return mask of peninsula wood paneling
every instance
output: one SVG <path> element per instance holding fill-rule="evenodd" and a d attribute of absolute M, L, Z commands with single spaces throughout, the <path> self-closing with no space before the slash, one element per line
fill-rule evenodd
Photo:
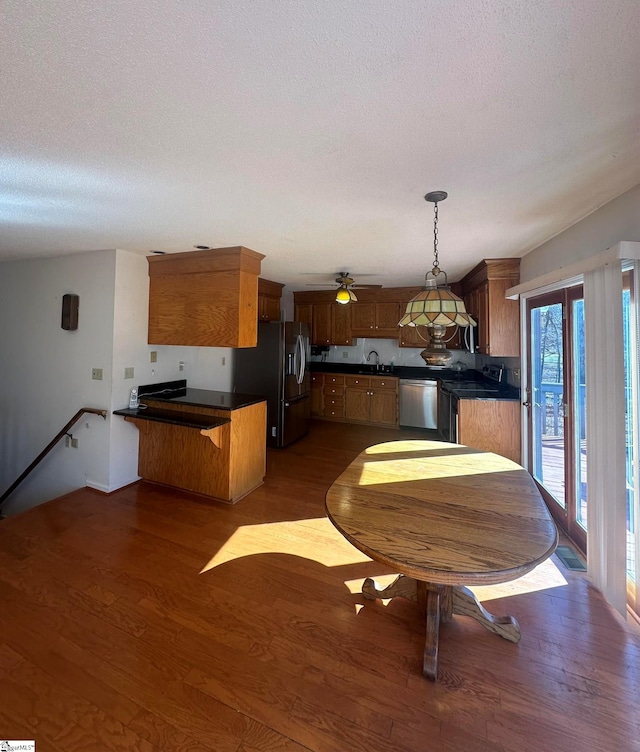
<path fill-rule="evenodd" d="M 139 475 L 148 480 L 214 497 L 218 500 L 234 503 L 263 483 L 266 472 L 266 401 L 234 410 L 227 410 L 172 403 L 171 410 L 178 413 L 198 414 L 230 419 L 230 423 L 208 431 L 200 431 L 165 424 L 127 418 L 136 424 L 140 430 L 139 453 Z M 166 409 L 168 403 L 145 398 L 145 402 L 151 407 Z M 181 428 L 182 432 L 168 430 L 173 428 Z"/>
<path fill-rule="evenodd" d="M 458 441 L 462 444 L 502 455 L 518 463 L 521 463 L 521 406 L 519 401 L 493 400 L 468 400 L 460 399 L 458 407 Z"/>

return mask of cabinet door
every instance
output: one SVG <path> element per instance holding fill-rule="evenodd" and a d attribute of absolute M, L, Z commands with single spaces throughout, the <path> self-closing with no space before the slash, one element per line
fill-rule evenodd
<path fill-rule="evenodd" d="M 391 426 L 397 425 L 397 396 L 395 391 L 387 390 L 383 390 L 377 391 L 370 392 L 370 408 L 369 419 L 371 423 L 383 424 Z"/>
<path fill-rule="evenodd" d="M 405 326 L 399 328 L 398 343 L 400 347 L 407 347 L 423 349 L 428 346 L 430 339 L 428 327 L 415 327 Z"/>
<path fill-rule="evenodd" d="M 347 387 L 345 391 L 345 418 L 352 421 L 365 422 L 369 422 L 370 406 L 370 393 L 368 389 L 357 387 Z"/>
<path fill-rule="evenodd" d="M 487 355 L 491 354 L 490 345 L 490 321 L 489 298 L 489 283 L 485 281 L 477 290 L 477 317 L 478 325 L 477 329 L 478 339 L 478 351 Z"/>
<path fill-rule="evenodd" d="M 313 317 L 312 312 L 314 307 L 310 304 L 295 304 L 295 321 L 308 324 L 311 332 Z"/>
<path fill-rule="evenodd" d="M 323 375 L 315 373 L 311 375 L 311 414 L 317 416 L 322 414 L 323 408 L 322 391 L 323 393 Z"/>
<path fill-rule="evenodd" d="M 280 321 L 280 299 L 264 295 L 260 295 L 258 301 L 259 321 Z"/>
<path fill-rule="evenodd" d="M 313 304 L 312 321 L 312 344 L 319 345 L 327 345 L 331 344 L 331 303 L 319 303 Z"/>
<path fill-rule="evenodd" d="M 381 338 L 396 338 L 398 335 L 398 322 L 401 317 L 401 307 L 400 303 L 394 302 L 383 302 L 379 303 L 375 303 L 375 329 L 374 336 Z"/>
<path fill-rule="evenodd" d="M 351 330 L 351 305 L 342 305 L 334 303 L 328 305 L 330 309 L 331 323 L 331 344 L 338 345 L 351 345 L 353 342 Z M 314 318 L 315 316 L 315 305 L 314 307 Z"/>
<path fill-rule="evenodd" d="M 348 304 L 351 309 L 351 325 L 352 331 L 356 336 L 365 337 L 372 337 L 375 324 L 375 304 L 371 303 L 358 303 Z"/>

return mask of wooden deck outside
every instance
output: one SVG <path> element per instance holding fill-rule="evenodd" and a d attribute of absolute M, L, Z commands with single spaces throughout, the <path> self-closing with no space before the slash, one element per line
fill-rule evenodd
<path fill-rule="evenodd" d="M 519 621 L 523 632 L 520 644 L 507 643 L 464 616 L 444 626 L 440 638 L 441 674 L 437 685 L 423 680 L 421 669 L 424 624 L 413 603 L 402 600 L 368 602 L 359 593 L 365 576 L 393 575 L 352 548 L 325 518 L 323 503 L 327 487 L 366 445 L 416 435 L 412 433 L 318 422 L 309 437 L 283 451 L 269 452 L 267 483 L 233 507 L 142 483 L 107 496 L 85 489 L 0 523 L 0 591 L 3 606 L 0 636 L 0 734 L 3 739 L 36 739 L 38 752 L 129 750 L 185 752 L 360 752 L 570 752 L 631 752 L 640 750 L 640 635 L 611 609 L 586 578 L 565 570 L 555 556 L 525 577 L 508 584 L 474 589 L 494 613 L 512 613 Z"/>

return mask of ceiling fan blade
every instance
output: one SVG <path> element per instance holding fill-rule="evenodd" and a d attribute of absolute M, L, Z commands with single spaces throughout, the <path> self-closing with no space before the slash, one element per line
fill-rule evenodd
<path fill-rule="evenodd" d="M 356 283 L 348 286 L 351 287 L 361 289 L 378 289 L 383 287 L 383 285 L 379 284 L 360 284 Z"/>

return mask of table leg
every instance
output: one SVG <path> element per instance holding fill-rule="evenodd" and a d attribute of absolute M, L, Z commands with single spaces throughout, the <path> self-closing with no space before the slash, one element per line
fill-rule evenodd
<path fill-rule="evenodd" d="M 519 624 L 515 618 L 510 616 L 495 616 L 486 611 L 471 591 L 465 587 L 453 587 L 453 613 L 473 617 L 487 629 L 512 642 L 517 643 L 521 636 Z"/>
<path fill-rule="evenodd" d="M 423 676 L 433 681 L 437 681 L 438 653 L 439 631 L 440 622 L 441 594 L 438 589 L 427 588 L 426 593 L 426 625 L 425 642 L 423 656 Z"/>

